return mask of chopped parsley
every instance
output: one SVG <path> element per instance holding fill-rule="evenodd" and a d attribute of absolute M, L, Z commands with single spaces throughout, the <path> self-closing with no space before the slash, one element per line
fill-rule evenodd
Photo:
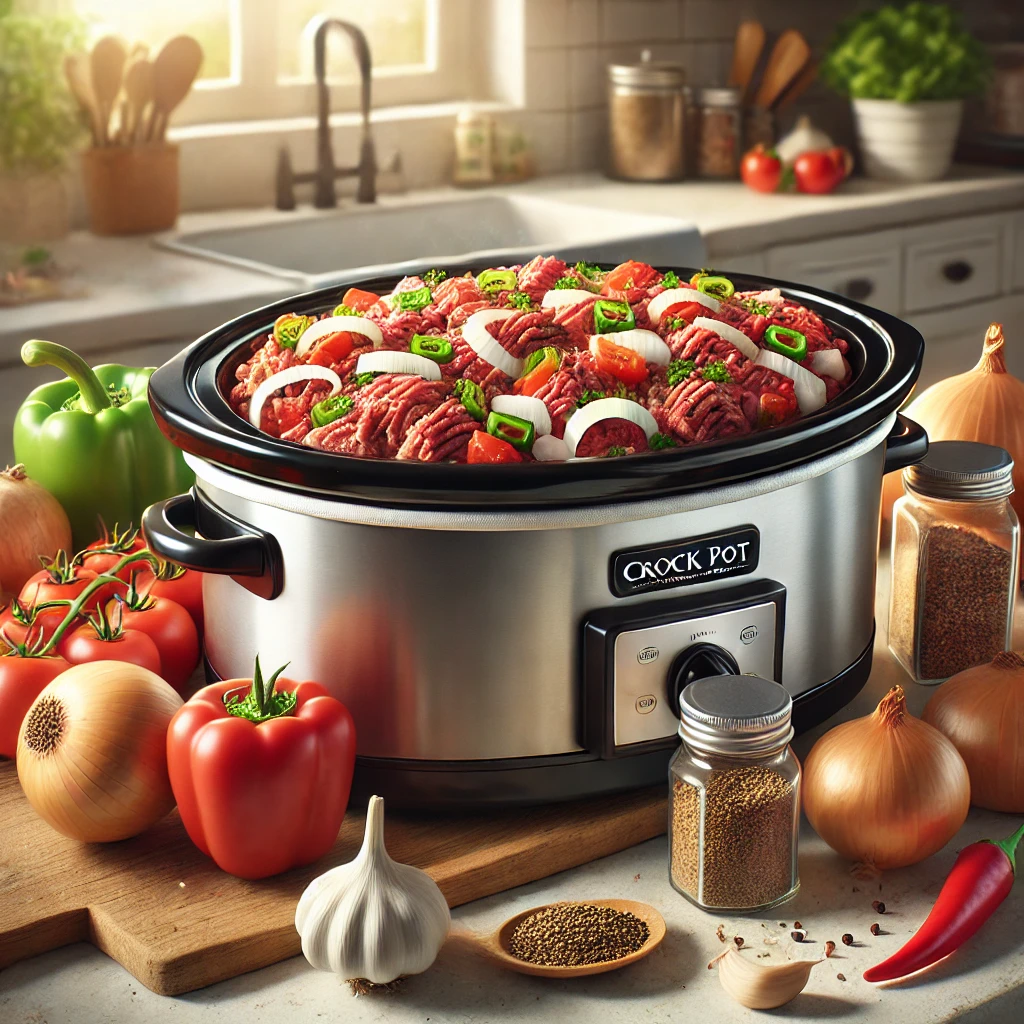
<path fill-rule="evenodd" d="M 695 361 L 688 359 L 680 359 L 670 363 L 667 369 L 667 375 L 668 383 L 674 387 L 681 383 L 692 375 L 696 367 Z"/>
<path fill-rule="evenodd" d="M 112 383 L 107 385 L 107 396 L 112 406 L 118 408 L 130 401 L 132 397 L 127 387 L 118 387 Z M 81 407 L 81 392 L 77 391 L 61 405 L 62 411 L 78 411 Z"/>
<path fill-rule="evenodd" d="M 533 301 L 527 293 L 520 291 L 512 291 L 507 294 L 506 299 L 508 305 L 523 310 L 530 310 L 535 308 Z"/>
<path fill-rule="evenodd" d="M 758 301 L 756 297 L 741 300 L 741 305 L 749 312 L 754 315 L 769 316 L 773 313 L 773 307 L 770 303 Z"/>
<path fill-rule="evenodd" d="M 379 374 L 371 371 L 354 374 L 349 383 L 356 387 L 362 387 L 371 382 Z"/>
<path fill-rule="evenodd" d="M 575 271 L 588 280 L 593 281 L 599 279 L 604 273 L 598 265 L 584 261 L 580 261 L 575 264 Z"/>
<path fill-rule="evenodd" d="M 581 408 L 593 401 L 605 398 L 606 396 L 604 391 L 597 390 L 585 389 L 576 403 L 576 408 Z"/>
<path fill-rule="evenodd" d="M 434 268 L 422 275 L 422 279 L 427 286 L 432 290 L 439 284 L 447 278 L 447 272 L 441 269 Z"/>
<path fill-rule="evenodd" d="M 608 458 L 611 457 L 619 457 L 627 455 L 628 453 L 626 448 L 622 446 L 611 446 L 605 453 L 604 457 Z"/>
<path fill-rule="evenodd" d="M 701 371 L 701 375 L 705 380 L 722 383 L 731 383 L 732 379 L 727 367 L 725 363 L 721 361 L 715 361 L 707 364 Z"/>
<path fill-rule="evenodd" d="M 666 327 L 670 331 L 678 330 L 687 325 L 687 321 L 681 317 L 670 317 L 663 321 Z"/>
<path fill-rule="evenodd" d="M 680 281 L 677 274 L 673 271 L 668 271 L 663 277 L 660 283 L 667 289 L 680 287 Z"/>
<path fill-rule="evenodd" d="M 648 442 L 650 450 L 661 450 L 678 447 L 678 443 L 669 435 L 661 433 L 655 433 L 650 438 Z"/>
<path fill-rule="evenodd" d="M 576 277 L 570 276 L 565 276 L 555 281 L 553 288 L 555 290 L 565 290 L 576 289 L 580 287 L 581 283 Z"/>

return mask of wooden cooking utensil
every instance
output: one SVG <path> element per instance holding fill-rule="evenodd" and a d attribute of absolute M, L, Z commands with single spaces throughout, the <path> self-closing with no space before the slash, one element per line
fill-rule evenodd
<path fill-rule="evenodd" d="M 760 85 L 754 100 L 754 106 L 769 110 L 785 90 L 803 70 L 811 55 L 810 49 L 803 35 L 797 30 L 789 29 L 782 33 L 773 47 Z"/>
<path fill-rule="evenodd" d="M 763 25 L 757 21 L 750 20 L 741 22 L 737 29 L 734 46 L 732 64 L 727 85 L 740 88 L 745 95 L 750 87 L 753 75 L 765 43 L 765 31 Z"/>
<path fill-rule="evenodd" d="M 540 965 L 521 960 L 513 955 L 510 950 L 511 937 L 516 928 L 523 919 L 546 908 L 550 904 L 524 911 L 510 918 L 492 935 L 478 939 L 482 949 L 490 957 L 509 969 L 528 975 L 558 978 L 577 977 L 607 972 L 627 966 L 645 957 L 659 945 L 665 936 L 666 930 L 664 919 L 655 908 L 643 902 L 620 899 L 600 899 L 581 902 L 631 913 L 648 924 L 649 934 L 648 939 L 640 949 L 619 959 L 592 964 L 566 967 Z"/>
<path fill-rule="evenodd" d="M 187 95 L 198 73 L 203 57 L 202 49 L 196 40 L 188 36 L 177 36 L 168 41 L 161 49 L 154 60 L 153 89 L 153 110 L 147 138 L 156 142 L 164 138 L 170 114 Z"/>
<path fill-rule="evenodd" d="M 70 91 L 83 112 L 87 116 L 93 145 L 100 145 L 100 133 L 98 113 L 91 85 L 88 58 L 83 54 L 65 54 L 63 65 L 65 74 Z"/>
<path fill-rule="evenodd" d="M 140 132 L 144 126 L 143 121 L 145 110 L 152 100 L 154 91 L 154 64 L 145 57 L 137 57 L 127 65 L 124 75 L 124 90 L 127 103 L 127 114 L 124 140 L 126 144 L 141 140 Z"/>
<path fill-rule="evenodd" d="M 126 47 L 122 40 L 114 36 L 105 36 L 96 43 L 90 56 L 91 83 L 98 115 L 99 135 L 99 145 L 107 145 L 110 140 L 110 120 L 113 107 L 121 87 L 123 70 L 127 54 Z"/>
<path fill-rule="evenodd" d="M 818 66 L 817 61 L 811 59 L 783 93 L 775 102 L 773 109 L 780 111 L 789 106 L 799 98 L 813 82 L 817 76 Z"/>

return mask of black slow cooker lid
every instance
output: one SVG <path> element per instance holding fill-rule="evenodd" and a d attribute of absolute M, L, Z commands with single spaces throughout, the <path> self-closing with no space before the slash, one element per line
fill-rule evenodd
<path fill-rule="evenodd" d="M 818 289 L 723 270 L 740 290 L 780 288 L 784 294 L 816 311 L 850 346 L 848 357 L 855 375 L 850 387 L 822 409 L 789 425 L 737 438 L 645 455 L 555 463 L 526 463 L 509 466 L 470 465 L 370 459 L 318 450 L 262 434 L 231 409 L 225 397 L 235 381 L 234 370 L 260 346 L 278 316 L 289 312 L 320 313 L 333 309 L 350 284 L 326 287 L 281 300 L 238 317 L 208 333 L 157 370 L 150 380 L 150 402 L 161 430 L 181 449 L 228 469 L 293 490 L 312 490 L 356 502 L 427 509 L 548 508 L 664 497 L 769 474 L 813 460 L 847 444 L 876 427 L 906 400 L 920 371 L 925 343 L 917 330 L 892 315 Z M 394 289 L 398 276 L 363 281 L 359 286 L 382 294 Z M 487 268 L 463 265 L 446 267 L 452 276 Z M 695 268 L 673 267 L 681 279 L 689 279 Z"/>

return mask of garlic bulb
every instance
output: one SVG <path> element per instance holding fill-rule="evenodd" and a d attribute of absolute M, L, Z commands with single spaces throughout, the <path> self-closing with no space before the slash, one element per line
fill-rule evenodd
<path fill-rule="evenodd" d="M 720 982 L 728 994 L 743 1006 L 758 1010 L 777 1008 L 791 1001 L 802 991 L 808 982 L 811 969 L 822 960 L 804 961 L 794 961 L 781 964 L 766 964 L 743 956 L 738 950 L 731 949 L 717 959 Z"/>
<path fill-rule="evenodd" d="M 794 127 L 775 147 L 779 158 L 786 164 L 791 164 L 801 155 L 806 152 L 828 150 L 834 146 L 832 139 L 824 132 L 813 125 L 808 115 L 801 115 L 797 121 Z"/>
<path fill-rule="evenodd" d="M 423 870 L 394 862 L 387 853 L 383 839 L 383 799 L 374 795 L 369 801 L 363 845 L 353 861 L 330 870 L 313 880 L 302 894 L 296 910 L 295 925 L 301 937 L 303 955 L 314 968 L 335 972 L 347 980 L 364 979 L 375 984 L 387 984 L 402 976 L 420 973 L 432 965 L 449 932 L 450 915 L 447 903 L 435 882 Z"/>

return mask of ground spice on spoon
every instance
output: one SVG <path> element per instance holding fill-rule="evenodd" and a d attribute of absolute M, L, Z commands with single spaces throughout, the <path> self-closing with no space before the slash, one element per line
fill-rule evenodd
<path fill-rule="evenodd" d="M 588 965 L 619 959 L 637 951 L 645 944 L 650 934 L 648 924 L 631 913 L 591 904 L 566 902 L 554 904 L 524 918 L 516 927 L 509 942 L 510 952 L 520 960 L 540 965 L 564 967 Z"/>

